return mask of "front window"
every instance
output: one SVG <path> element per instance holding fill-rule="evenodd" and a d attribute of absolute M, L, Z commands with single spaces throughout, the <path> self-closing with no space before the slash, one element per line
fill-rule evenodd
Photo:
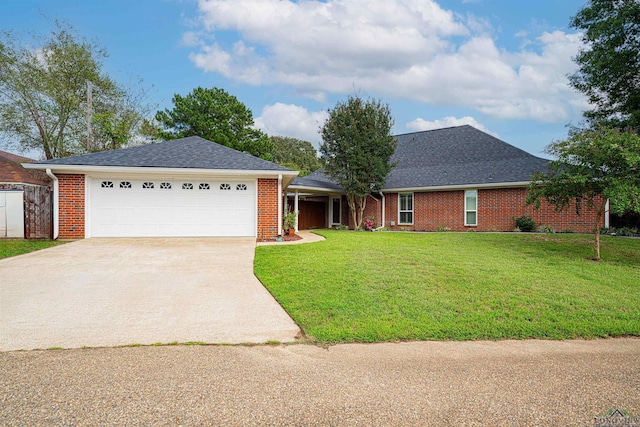
<path fill-rule="evenodd" d="M 399 224 L 413 224 L 413 193 L 400 193 L 399 196 Z"/>
<path fill-rule="evenodd" d="M 341 224 L 341 198 L 339 197 L 334 197 L 336 198 L 331 198 L 331 223 L 332 225 L 337 224 Z"/>
<path fill-rule="evenodd" d="M 477 226 L 477 190 L 466 190 L 465 193 L 465 226 Z"/>

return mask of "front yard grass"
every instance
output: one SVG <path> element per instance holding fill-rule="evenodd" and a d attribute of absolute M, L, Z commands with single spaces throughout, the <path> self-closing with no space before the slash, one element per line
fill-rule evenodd
<path fill-rule="evenodd" d="M 326 343 L 413 340 L 523 339 L 528 338 L 560 339 L 626 336 L 640 336 L 640 239 L 602 237 L 603 262 L 591 262 L 593 235 L 449 233 L 364 233 L 324 230 L 317 233 L 326 237 L 327 241 L 311 244 L 257 247 L 255 262 L 255 274 L 310 338 Z"/>
<path fill-rule="evenodd" d="M 0 259 L 23 254 L 57 245 L 63 243 L 63 242 L 48 240 L 12 240 L 0 239 Z"/>

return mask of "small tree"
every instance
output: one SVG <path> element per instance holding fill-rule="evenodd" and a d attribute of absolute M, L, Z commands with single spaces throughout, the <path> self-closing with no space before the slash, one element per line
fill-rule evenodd
<path fill-rule="evenodd" d="M 329 113 L 329 118 L 321 130 L 323 142 L 319 148 L 325 164 L 326 173 L 344 189 L 356 230 L 360 228 L 368 194 L 381 189 L 394 165 L 390 161 L 397 144 L 390 133 L 394 122 L 389 107 L 376 100 L 363 100 L 357 96 L 352 96 L 345 102 L 339 102 Z"/>
<path fill-rule="evenodd" d="M 254 122 L 251 110 L 236 98 L 220 88 L 206 88 L 198 87 L 186 96 L 175 94 L 172 100 L 175 105 L 172 110 L 157 111 L 155 118 L 160 127 L 157 133 L 160 139 L 176 139 L 191 136 L 198 136 L 228 147 L 268 160 L 272 160 L 272 145 L 267 135 L 259 130 L 253 128 Z"/>
<path fill-rule="evenodd" d="M 538 209 L 542 198 L 555 206 L 557 210 L 561 210 L 574 200 L 579 213 L 580 207 L 585 204 L 596 209 L 596 217 L 593 227 L 595 238 L 595 248 L 594 259 L 600 260 L 600 228 L 605 212 L 607 199 L 610 203 L 610 211 L 617 214 L 627 211 L 640 212 L 640 136 L 629 132 L 621 132 L 610 128 L 593 131 L 574 132 L 567 140 L 551 143 L 545 151 L 558 159 L 551 162 L 549 172 L 536 175 L 530 184 L 527 204 L 534 203 Z"/>

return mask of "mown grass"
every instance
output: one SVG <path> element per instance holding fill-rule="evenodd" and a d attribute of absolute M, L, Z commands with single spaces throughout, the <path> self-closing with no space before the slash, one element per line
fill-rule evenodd
<path fill-rule="evenodd" d="M 320 231 L 327 241 L 312 244 L 257 247 L 254 268 L 257 276 L 309 337 L 321 342 L 367 342 L 405 340 L 454 340 L 542 338 L 549 339 L 592 338 L 631 335 L 640 336 L 640 240 L 602 237 L 602 262 L 591 261 L 593 236 L 583 235 L 452 233 L 360 233 L 340 231 Z"/>
<path fill-rule="evenodd" d="M 0 239 L 0 259 L 28 253 L 34 251 L 43 249 L 63 243 L 63 242 L 47 240 L 12 240 Z"/>

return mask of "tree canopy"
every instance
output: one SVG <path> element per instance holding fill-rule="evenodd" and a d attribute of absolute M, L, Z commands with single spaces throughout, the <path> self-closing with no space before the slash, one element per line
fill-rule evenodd
<path fill-rule="evenodd" d="M 322 142 L 320 150 L 327 174 L 345 189 L 349 206 L 356 229 L 360 228 L 368 195 L 381 189 L 394 166 L 390 161 L 397 144 L 390 132 L 394 122 L 388 105 L 372 99 L 364 100 L 357 96 L 350 96 L 346 102 L 340 102 L 331 110 L 327 121 L 321 130 Z"/>
<path fill-rule="evenodd" d="M 310 142 L 290 137 L 276 136 L 271 136 L 270 139 L 273 146 L 273 161 L 283 166 L 300 171 L 300 176 L 305 176 L 320 168 L 322 164 L 319 158 L 316 150 Z"/>
<path fill-rule="evenodd" d="M 72 27 L 56 22 L 55 28 L 47 38 L 33 36 L 31 41 L 22 39 L 10 32 L 0 32 L 0 131 L 19 144 L 23 150 L 40 149 L 48 159 L 111 148 L 118 148 L 127 144 L 141 121 L 145 110 L 144 97 L 138 97 L 117 83 L 102 71 L 103 61 L 107 55 L 104 49 L 76 34 Z M 88 83 L 93 97 L 91 126 L 91 133 L 88 126 Z"/>
<path fill-rule="evenodd" d="M 176 93 L 172 99 L 174 108 L 156 112 L 155 118 L 159 126 L 157 134 L 160 139 L 176 139 L 191 136 L 199 136 L 222 145 L 260 157 L 268 160 L 272 160 L 272 145 L 266 134 L 252 127 L 254 123 L 252 112 L 234 96 L 219 88 L 206 88 L 198 87 L 184 97 Z"/>
<path fill-rule="evenodd" d="M 607 199 L 610 203 L 610 211 L 615 214 L 627 211 L 640 212 L 640 136 L 634 133 L 608 129 L 577 131 L 567 140 L 551 143 L 545 151 L 558 159 L 551 162 L 549 172 L 539 174 L 533 178 L 529 188 L 527 204 L 533 203 L 539 208 L 541 200 L 546 200 L 559 210 L 568 206 L 571 202 L 575 201 L 577 209 L 584 205 L 596 208 L 597 217 L 593 225 L 595 237 L 595 252 L 594 259 L 600 259 L 599 228 L 605 213 Z"/>
<path fill-rule="evenodd" d="M 588 96 L 593 109 L 584 113 L 592 128 L 601 125 L 623 129 L 630 128 L 640 132 L 640 0 L 591 0 L 572 18 L 571 26 L 583 32 L 585 47 L 574 59 L 579 66 L 579 70 L 570 77 L 571 84 L 579 91 Z"/>

